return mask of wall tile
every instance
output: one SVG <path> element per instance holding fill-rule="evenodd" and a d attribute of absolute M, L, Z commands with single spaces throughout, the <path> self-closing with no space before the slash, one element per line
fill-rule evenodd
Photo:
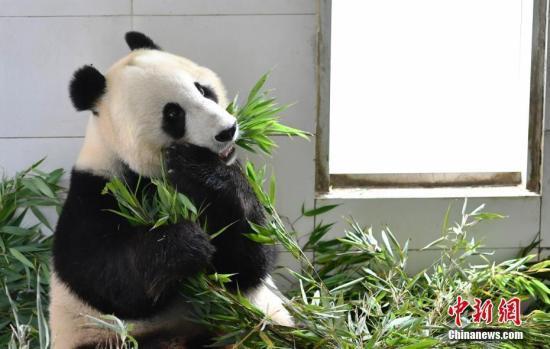
<path fill-rule="evenodd" d="M 79 67 L 85 64 L 93 64 L 103 72 L 115 61 L 127 53 L 128 49 L 123 39 L 124 33 L 131 28 L 130 17 L 67 17 L 59 18 L 49 17 L 47 18 L 0 18 L 0 30 L 3 34 L 0 43 L 0 51 L 2 55 L 0 67 L 0 130 L 0 137 L 40 137 L 79 136 L 83 135 L 88 113 L 77 113 L 69 102 L 68 85 L 73 72 Z"/>
<path fill-rule="evenodd" d="M 37 138 L 33 139 L 0 139 L 0 173 L 10 176 L 21 170 L 26 168 L 42 158 L 47 157 L 41 167 L 44 170 L 52 170 L 58 168 L 64 168 L 67 172 L 70 171 L 77 158 L 79 152 L 83 141 L 81 138 Z"/>
<path fill-rule="evenodd" d="M 271 274 L 277 286 L 281 290 L 285 290 L 296 289 L 297 281 L 289 272 L 288 269 L 299 272 L 300 268 L 299 262 L 288 252 L 281 252 L 278 257 L 276 267 Z"/>
<path fill-rule="evenodd" d="M 317 200 L 318 204 L 332 204 L 337 203 L 342 205 L 331 211 L 323 217 L 325 221 L 338 222 L 332 232 L 333 236 L 341 236 L 347 228 L 344 217 L 352 217 L 363 226 L 372 226 L 377 235 L 383 227 L 388 226 L 401 243 L 411 238 L 410 248 L 422 248 L 440 236 L 442 224 L 448 206 L 452 203 L 452 210 L 449 219 L 450 224 L 458 220 L 463 203 L 463 199 L 442 199 L 438 198 L 430 199 L 422 198 L 420 199 L 383 199 Z M 479 240 L 484 241 L 484 245 L 494 248 L 524 247 L 532 242 L 538 234 L 539 228 L 539 209 L 540 201 L 538 197 L 518 197 L 516 198 L 481 198 L 469 199 L 468 206 L 470 211 L 485 202 L 487 212 L 495 212 L 508 216 L 506 219 L 484 222 L 473 227 L 472 236 Z"/>
<path fill-rule="evenodd" d="M 313 160 L 306 160 L 313 158 L 314 146 L 313 141 L 309 142 L 300 138 L 292 139 L 284 137 L 278 137 L 275 139 L 279 146 L 276 150 L 271 158 L 259 155 L 252 155 L 241 151 L 243 160 L 248 158 L 258 166 L 268 165 L 268 169 L 273 170 L 275 175 L 277 186 L 277 204 L 278 213 L 289 228 L 299 232 L 299 236 L 303 236 L 311 231 L 313 224 L 312 220 L 306 217 L 295 222 L 300 215 L 302 204 L 307 208 L 313 208 L 314 186 L 314 167 Z M 291 226 L 289 223 L 296 222 Z"/>
<path fill-rule="evenodd" d="M 49 0 L 45 1 L 39 0 L 0 0 L 0 16 L 80 16 L 103 15 L 131 15 L 131 0 L 96 0 L 92 1 L 86 0 Z"/>
<path fill-rule="evenodd" d="M 441 256 L 441 252 L 437 250 L 431 250 L 423 251 L 413 250 L 409 252 L 409 257 L 406 269 L 407 273 L 411 274 L 415 274 L 429 267 Z M 493 253 L 489 258 L 497 262 L 501 262 L 507 260 L 517 258 L 520 249 L 516 249 L 512 248 L 508 249 L 496 249 L 488 248 L 481 250 L 484 252 Z M 474 265 L 479 264 L 485 264 L 485 262 L 475 255 L 467 260 Z"/>
<path fill-rule="evenodd" d="M 229 1 L 223 0 L 188 0 L 184 1 L 170 0 L 151 1 L 145 0 L 133 0 L 134 14 L 141 15 L 209 15 L 214 14 L 218 15 L 237 14 L 315 14 L 317 10 L 317 2 L 314 0 L 236 0 Z"/>

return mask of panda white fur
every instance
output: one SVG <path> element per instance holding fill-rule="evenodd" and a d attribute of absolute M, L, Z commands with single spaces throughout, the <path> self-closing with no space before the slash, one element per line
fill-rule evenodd
<path fill-rule="evenodd" d="M 232 286 L 244 291 L 255 304 L 277 323 L 292 326 L 292 319 L 282 304 L 269 275 L 276 254 L 271 247 L 254 243 L 241 234 L 249 230 L 248 221 L 262 223 L 265 218 L 258 202 L 235 160 L 234 142 L 238 134 L 235 117 L 226 112 L 227 100 L 223 85 L 215 73 L 186 59 L 163 51 L 150 39 L 141 33 L 128 32 L 125 39 L 133 52 L 120 60 L 104 75 L 91 66 L 85 66 L 76 71 L 70 85 L 71 98 L 76 110 L 92 110 L 82 149 L 72 172 L 70 188 L 54 235 L 53 266 L 51 282 L 50 323 L 54 349 L 116 347 L 116 340 L 111 333 L 90 325 L 87 315 L 97 317 L 103 314 L 113 314 L 134 324 L 133 334 L 140 342 L 140 348 L 199 348 L 208 343 L 208 333 L 184 320 L 187 309 L 177 292 L 179 282 L 203 270 L 215 270 L 222 273 L 236 273 Z M 131 185 L 140 176 L 147 178 L 158 176 L 161 168 L 160 153 L 165 157 L 169 178 L 174 185 L 197 203 L 209 203 L 204 215 L 208 220 L 208 227 L 213 231 L 234 222 L 226 231 L 211 241 L 196 223 L 184 222 L 155 229 L 131 226 L 125 220 L 105 210 L 117 207 L 114 198 L 100 193 L 106 182 L 114 176 L 124 177 Z"/>

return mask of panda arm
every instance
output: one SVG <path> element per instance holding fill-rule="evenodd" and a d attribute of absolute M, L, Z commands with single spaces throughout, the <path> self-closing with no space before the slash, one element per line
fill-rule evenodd
<path fill-rule="evenodd" d="M 102 312 L 128 318 L 148 316 L 164 304 L 177 289 L 177 281 L 195 274 L 209 266 L 214 249 L 207 236 L 196 223 L 186 221 L 152 230 L 146 227 L 135 227 L 128 224 L 125 219 L 105 210 L 117 207 L 112 197 L 100 194 L 107 180 L 86 172 L 74 170 L 72 176 L 70 190 L 55 233 L 53 257 L 55 270 L 62 281 L 82 299 Z"/>
<path fill-rule="evenodd" d="M 191 145 L 179 144 L 168 149 L 165 154 L 170 179 L 177 189 L 190 197 L 193 201 L 206 207 L 204 214 L 209 232 L 214 233 L 227 227 L 221 234 L 211 241 L 217 248 L 214 257 L 214 265 L 217 271 L 223 273 L 238 273 L 233 279 L 240 289 L 246 289 L 257 286 L 270 272 L 276 256 L 275 250 L 273 246 L 256 243 L 243 234 L 252 232 L 249 222 L 261 225 L 265 223 L 265 215 L 262 207 L 238 164 L 227 165 L 219 160 L 218 156 L 206 149 Z"/>
<path fill-rule="evenodd" d="M 229 228 L 213 240 L 213 244 L 218 247 L 214 257 L 214 265 L 219 272 L 226 273 L 238 273 L 233 279 L 240 289 L 247 289 L 258 286 L 271 270 L 276 258 L 274 246 L 257 243 L 244 235 L 253 232 L 249 222 L 264 226 L 266 220 L 263 208 L 249 184 L 238 164 L 221 167 L 222 177 L 229 176 L 229 181 L 213 195 L 212 205 L 207 208 L 206 214 L 209 224 L 214 232 L 230 224 Z"/>

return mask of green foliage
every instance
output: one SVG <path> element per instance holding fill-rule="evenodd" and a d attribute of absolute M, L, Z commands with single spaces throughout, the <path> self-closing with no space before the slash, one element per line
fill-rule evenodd
<path fill-rule="evenodd" d="M 286 105 L 278 105 L 275 98 L 269 96 L 270 90 L 264 90 L 264 86 L 268 78 L 268 73 L 262 76 L 251 90 L 245 104 L 241 108 L 238 104 L 238 98 L 237 96 L 227 108 L 227 111 L 236 117 L 239 126 L 240 134 L 236 144 L 249 151 L 254 152 L 258 149 L 269 156 L 276 145 L 271 136 L 296 136 L 308 139 L 309 133 L 284 125 L 279 122 L 280 115 L 290 106 Z"/>
<path fill-rule="evenodd" d="M 183 194 L 178 192 L 169 184 L 164 176 L 159 179 L 152 179 L 150 184 L 152 188 L 142 188 L 138 180 L 137 188 L 130 188 L 126 182 L 119 178 L 113 178 L 106 185 L 102 193 L 111 195 L 116 199 L 119 210 L 107 210 L 124 218 L 133 225 L 149 226 L 153 229 L 168 224 L 176 224 L 182 220 L 186 220 L 195 222 L 200 214 L 200 212 L 190 200 Z"/>
<path fill-rule="evenodd" d="M 121 349 L 125 349 L 138 348 L 138 343 L 135 338 L 130 335 L 133 329 L 133 325 L 130 323 L 121 320 L 113 315 L 103 315 L 99 318 L 88 315 L 85 315 L 88 320 L 90 325 L 116 333 L 116 342 L 109 345 L 114 348 Z"/>
<path fill-rule="evenodd" d="M 58 183 L 63 174 L 63 170 L 59 169 L 47 173 L 40 171 L 38 167 L 42 160 L 11 178 L 3 178 L 0 182 L 0 292 L 6 296 L 0 298 L 0 348 L 24 348 L 35 347 L 46 348 L 49 342 L 47 324 L 44 315 L 44 310 L 47 298 L 49 275 L 49 263 L 51 244 L 51 235 L 44 234 L 52 229 L 43 211 L 47 207 L 59 209 L 61 189 Z"/>
<path fill-rule="evenodd" d="M 301 262 L 302 270 L 291 273 L 299 283 L 287 306 L 300 326 L 291 328 L 276 325 L 239 294 L 231 294 L 224 288 L 224 284 L 202 276 L 192 283 L 184 284 L 184 295 L 194 305 L 195 319 L 216 333 L 223 333 L 215 345 L 237 343 L 239 348 L 446 348 L 544 348 L 550 341 L 550 314 L 537 309 L 523 316 L 522 327 L 494 322 L 490 325 L 470 323 L 465 318 L 466 329 L 480 328 L 519 331 L 524 333 L 524 341 L 474 342 L 449 341 L 446 336 L 448 331 L 455 326 L 447 311 L 459 295 L 471 301 L 476 297 L 493 300 L 497 305 L 501 297 L 517 296 L 524 300 L 538 300 L 548 306 L 550 291 L 536 276 L 549 270 L 550 261 L 527 265 L 532 256 L 497 263 L 490 261 L 478 242 L 468 233 L 472 227 L 487 220 L 503 217 L 482 211 L 483 205 L 469 212 L 465 202 L 460 222 L 448 227 L 446 217 L 441 238 L 428 246 L 440 248 L 440 255 L 429 268 L 412 275 L 406 271 L 408 259 L 408 242 L 400 244 L 388 227 L 377 237 L 370 228 L 365 229 L 351 219 L 343 238 L 326 239 L 325 235 L 333 224 L 319 223 L 309 235 L 309 240 L 300 248 L 294 232 L 289 232 L 274 209 L 271 191 L 263 189 L 267 181 L 265 168 L 256 169 L 248 163 L 247 171 L 251 184 L 272 219 L 265 227 L 255 227 L 255 233 L 250 236 L 255 241 L 280 244 Z M 318 216 L 335 207 L 326 206 L 302 211 L 302 217 Z M 309 261 L 307 251 L 315 253 L 315 261 Z"/>

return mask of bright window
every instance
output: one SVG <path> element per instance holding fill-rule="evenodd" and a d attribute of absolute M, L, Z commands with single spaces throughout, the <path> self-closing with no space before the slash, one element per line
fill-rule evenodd
<path fill-rule="evenodd" d="M 366 1 L 332 1 L 330 84 L 330 127 L 329 174 L 370 174 L 519 172 L 524 179 L 527 166 L 533 0 L 370 0 Z"/>

